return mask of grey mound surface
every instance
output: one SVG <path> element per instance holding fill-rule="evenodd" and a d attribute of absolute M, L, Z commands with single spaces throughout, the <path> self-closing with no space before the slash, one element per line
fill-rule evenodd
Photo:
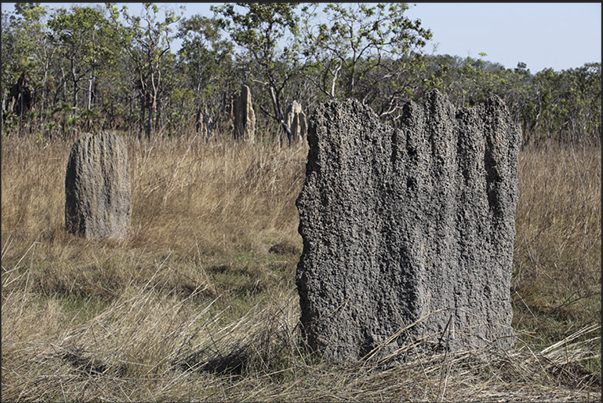
<path fill-rule="evenodd" d="M 132 207 L 128 155 L 126 146 L 123 140 L 112 132 L 105 132 L 98 134 L 88 134 L 78 140 L 73 144 L 68 161 L 65 180 L 65 222 L 67 230 L 71 233 L 90 239 L 111 239 L 122 240 L 127 238 Z"/>
<path fill-rule="evenodd" d="M 510 287 L 515 230 L 514 217 L 517 199 L 517 162 L 520 134 L 502 100 L 496 96 L 476 107 L 456 109 L 443 94 L 433 90 L 425 105 L 406 104 L 399 129 L 380 123 L 373 111 L 354 100 L 324 103 L 310 119 L 308 133 L 309 149 L 305 183 L 297 201 L 300 218 L 299 231 L 303 239 L 303 252 L 297 267 L 297 286 L 300 297 L 302 330 L 311 349 L 332 361 L 356 360 L 369 357 L 382 358 L 392 354 L 402 360 L 420 351 L 457 351 L 488 346 L 507 349 L 514 345 Z M 413 342 L 420 342 L 420 347 L 411 348 Z"/>

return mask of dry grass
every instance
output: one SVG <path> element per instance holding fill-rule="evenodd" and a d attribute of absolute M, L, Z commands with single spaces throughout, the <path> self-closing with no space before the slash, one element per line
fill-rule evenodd
<path fill-rule="evenodd" d="M 520 337 L 514 352 L 470 351 L 453 356 L 439 355 L 379 368 L 366 362 L 332 367 L 305 353 L 298 332 L 299 305 L 294 283 L 295 267 L 301 251 L 301 239 L 297 233 L 298 216 L 294 203 L 303 183 L 306 149 L 284 150 L 273 144 L 241 145 L 223 139 L 208 144 L 193 140 L 158 139 L 150 144 L 129 143 L 134 208 L 131 239 L 122 243 L 86 241 L 64 233 L 64 176 L 70 144 L 55 142 L 42 149 L 30 140 L 2 139 L 2 398 L 7 401 L 432 401 L 594 401 L 600 399 L 600 149 L 529 149 L 520 154 L 520 198 L 516 220 L 517 232 L 513 284 L 515 325 Z"/>
<path fill-rule="evenodd" d="M 517 235 L 515 244 L 513 286 L 515 327 L 523 329 L 533 342 L 543 345 L 563 338 L 583 326 L 594 323 L 600 323 L 601 303 L 601 156 L 599 147 L 579 148 L 562 148 L 552 146 L 544 149 L 529 149 L 520 153 L 519 168 L 519 184 L 520 196 L 516 216 Z"/>

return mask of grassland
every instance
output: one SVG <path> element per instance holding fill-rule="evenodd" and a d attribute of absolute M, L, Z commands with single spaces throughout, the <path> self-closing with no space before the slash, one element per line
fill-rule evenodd
<path fill-rule="evenodd" d="M 157 139 L 150 143 L 128 142 L 133 194 L 132 234 L 126 242 L 85 241 L 64 232 L 64 175 L 71 143 L 59 141 L 44 145 L 28 139 L 2 138 L 2 401 L 545 401 L 600 401 L 601 259 L 601 147 L 541 147 L 522 150 L 519 159 L 520 197 L 516 217 L 516 237 L 512 287 L 514 326 L 519 336 L 515 351 L 504 353 L 472 350 L 454 357 L 439 355 L 379 369 L 367 364 L 330 366 L 303 352 L 297 325 L 299 310 L 294 281 L 295 269 L 302 247 L 295 201 L 303 183 L 307 149 L 285 150 L 274 144 L 242 145 L 223 138 L 206 144 L 196 139 Z"/>

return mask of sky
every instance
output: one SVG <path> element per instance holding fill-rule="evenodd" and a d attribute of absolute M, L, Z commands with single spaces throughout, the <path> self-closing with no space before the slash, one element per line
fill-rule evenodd
<path fill-rule="evenodd" d="M 437 43 L 436 54 L 447 54 L 478 58 L 480 52 L 487 53 L 485 60 L 499 63 L 508 68 L 516 68 L 518 62 L 524 62 L 533 74 L 545 68 L 552 68 L 557 71 L 579 67 L 590 62 L 601 62 L 601 3 L 417 3 L 416 7 L 411 7 L 406 15 L 413 19 L 421 19 L 423 26 L 432 29 L 433 41 L 425 50 L 430 54 L 433 49 L 433 43 Z"/>
<path fill-rule="evenodd" d="M 482 59 L 499 64 L 507 68 L 515 68 L 519 62 L 526 63 L 531 72 L 535 73 L 547 68 L 557 71 L 580 67 L 589 62 L 601 62 L 601 3 L 420 3 L 412 4 L 406 14 L 411 20 L 420 19 L 424 28 L 432 30 L 433 38 L 423 50 L 429 54 L 446 54 L 477 58 L 481 52 L 488 54 Z M 177 11 L 179 5 L 186 5 L 185 17 L 199 14 L 211 16 L 210 5 L 223 3 L 156 3 L 158 6 Z M 127 5 L 132 13 L 137 15 L 142 7 L 140 3 L 117 3 Z M 46 3 L 50 8 L 69 7 L 74 3 Z M 8 11 L 14 9 L 14 3 L 2 3 L 2 9 Z"/>

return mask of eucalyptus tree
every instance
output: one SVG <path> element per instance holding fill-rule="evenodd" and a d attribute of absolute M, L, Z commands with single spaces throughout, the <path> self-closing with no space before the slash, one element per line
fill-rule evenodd
<path fill-rule="evenodd" d="M 601 63 L 587 63 L 583 66 L 578 68 L 558 71 L 548 68 L 537 73 L 534 78 L 537 89 L 537 110 L 535 127 L 536 137 L 555 138 L 560 142 L 568 142 L 589 141 L 593 139 L 600 139 L 601 133 Z"/>
<path fill-rule="evenodd" d="M 42 6 L 38 3 L 15 3 L 15 12 L 9 14 L 3 12 L 2 19 L 2 103 L 4 112 L 15 112 L 19 116 L 20 130 L 22 132 L 25 113 L 38 103 L 38 114 L 42 114 L 45 108 L 49 83 L 52 79 L 49 74 L 55 50 L 49 38 L 46 24 L 48 6 Z"/>
<path fill-rule="evenodd" d="M 248 79 L 257 84 L 269 94 L 270 109 L 265 106 L 261 100 L 257 103 L 264 114 L 279 124 L 290 140 L 292 135 L 284 117 L 286 90 L 290 82 L 299 72 L 300 67 L 294 51 L 294 44 L 293 39 L 299 34 L 299 16 L 294 12 L 299 4 L 291 3 L 238 3 L 219 6 L 212 6 L 212 10 L 219 16 L 219 20 L 229 33 L 234 43 L 243 49 L 245 53 L 237 62 L 244 62 L 245 56 L 249 59 Z M 283 48 L 280 47 L 289 40 Z"/>
<path fill-rule="evenodd" d="M 0 63 L 2 70 L 0 75 L 1 107 L 2 116 L 0 118 L 0 128 L 2 133 L 5 133 L 4 121 L 13 113 L 13 107 L 8 106 L 9 89 L 13 84 L 15 78 L 14 76 L 16 70 L 14 64 L 16 51 L 15 40 L 15 33 L 14 24 L 10 22 L 12 18 L 13 22 L 15 17 L 10 18 L 9 13 L 2 11 L 1 17 L 2 19 L 0 26 L 0 36 L 1 42 L 0 49 L 1 53 L 0 58 Z"/>
<path fill-rule="evenodd" d="M 193 93 L 195 106 L 195 129 L 197 133 L 204 127 L 207 139 L 212 138 L 212 128 L 225 108 L 223 100 L 227 98 L 233 86 L 230 80 L 232 68 L 233 46 L 232 42 L 222 37 L 220 32 L 223 25 L 216 19 L 199 15 L 195 15 L 189 18 L 185 18 L 180 21 L 177 37 L 183 40 L 181 47 L 178 52 L 183 70 L 190 81 Z"/>
<path fill-rule="evenodd" d="M 72 104 L 74 108 L 78 108 L 78 97 L 80 81 L 88 80 L 86 107 L 91 110 L 93 97 L 93 86 L 96 76 L 96 71 L 100 68 L 107 68 L 114 63 L 116 54 L 115 43 L 117 36 L 110 26 L 108 21 L 105 17 L 101 8 L 75 6 L 68 10 L 61 8 L 57 9 L 52 15 L 47 24 L 51 31 L 51 36 L 60 51 L 60 55 L 68 64 L 68 70 L 72 88 Z"/>
<path fill-rule="evenodd" d="M 409 74 L 416 65 L 421 63 L 420 50 L 431 37 L 431 30 L 422 28 L 420 19 L 413 21 L 403 14 L 409 9 L 407 3 L 371 4 L 361 4 L 351 3 L 345 6 L 341 3 L 332 3 L 323 6 L 315 3 L 303 7 L 299 50 L 307 65 L 320 72 L 318 77 L 307 76 L 324 96 L 334 99 L 356 98 L 367 104 L 378 98 L 375 91 L 380 90 L 380 86 L 387 85 L 391 88 L 384 93 L 387 99 L 379 99 L 381 118 L 394 114 L 401 107 L 401 100 L 407 98 L 407 92 L 403 84 Z M 323 22 L 317 19 L 320 12 Z"/>
<path fill-rule="evenodd" d="M 602 107 L 601 98 L 601 62 L 596 63 L 586 63 L 582 66 L 568 71 L 571 76 L 572 83 L 569 91 L 572 107 L 570 114 L 572 118 L 572 128 L 575 134 L 572 139 L 581 138 L 589 140 L 587 141 L 600 139 L 601 133 L 601 111 Z"/>
<path fill-rule="evenodd" d="M 107 2 L 107 7 L 114 25 L 122 34 L 119 40 L 120 44 L 130 59 L 135 69 L 135 81 L 139 92 L 140 110 L 139 138 L 142 138 L 142 130 L 144 125 L 146 138 L 150 140 L 154 117 L 160 104 L 158 98 L 161 93 L 164 68 L 164 63 L 170 55 L 171 45 L 174 38 L 172 34 L 173 27 L 182 17 L 182 11 L 179 15 L 172 11 L 165 11 L 163 22 L 158 19 L 159 7 L 154 3 L 142 3 L 141 15 L 135 16 L 129 14 L 127 6 L 122 6 L 121 11 L 113 4 Z M 120 14 L 123 19 L 124 23 L 119 20 Z"/>

